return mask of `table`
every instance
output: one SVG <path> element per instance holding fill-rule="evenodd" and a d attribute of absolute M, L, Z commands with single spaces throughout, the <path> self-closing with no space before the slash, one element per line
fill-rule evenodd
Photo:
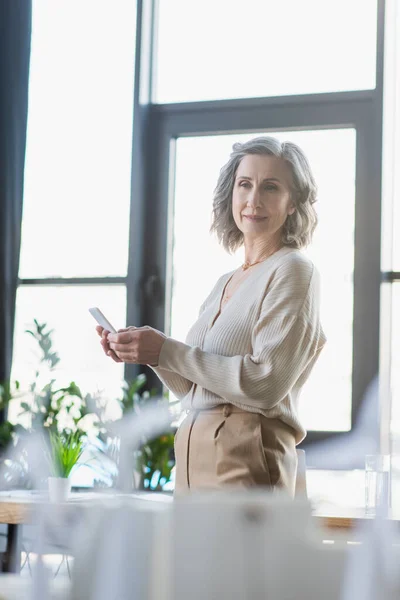
<path fill-rule="evenodd" d="M 21 553 L 21 524 L 29 523 L 32 506 L 41 498 L 37 493 L 26 491 L 15 491 L 11 492 L 0 492 L 0 523 L 8 525 L 6 550 L 3 557 L 3 572 L 15 573 L 19 572 Z M 351 530 L 369 518 L 365 516 L 363 508 L 338 508 L 323 506 L 314 509 L 313 516 L 317 525 L 333 532 Z M 110 493 L 72 492 L 70 498 L 69 503 L 83 504 L 97 499 L 110 497 Z M 138 493 L 130 495 L 154 501 L 169 502 L 172 498 L 171 494 Z"/>
<path fill-rule="evenodd" d="M 2 557 L 2 573 L 18 573 L 20 570 L 21 556 L 21 537 L 22 529 L 21 525 L 25 524 L 29 524 L 33 508 L 41 500 L 47 502 L 47 496 L 39 493 L 25 490 L 18 490 L 10 492 L 0 492 L 0 524 L 7 524 L 7 538 L 6 549 Z M 95 500 L 104 499 L 117 496 L 114 490 L 112 493 L 103 492 L 71 492 L 69 499 L 68 504 L 77 504 L 82 506 Z M 141 499 L 164 502 L 172 501 L 172 495 L 146 492 L 141 492 L 136 494 L 130 494 L 130 497 L 137 497 Z"/>
<path fill-rule="evenodd" d="M 16 501 L 12 498 L 8 499 L 3 496 L 0 499 L 0 524 L 7 524 L 7 536 L 6 549 L 2 559 L 2 571 L 6 573 L 12 573 L 19 572 L 21 549 L 21 529 L 20 525 L 27 521 L 28 511 L 28 506 L 22 501 Z"/>

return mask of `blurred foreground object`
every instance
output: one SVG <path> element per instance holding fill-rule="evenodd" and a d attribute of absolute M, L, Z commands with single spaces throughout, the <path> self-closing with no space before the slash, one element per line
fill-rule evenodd
<path fill-rule="evenodd" d="M 293 500 L 281 492 L 256 489 L 215 491 L 182 496 L 173 501 L 169 495 L 123 493 L 131 490 L 130 453 L 138 448 L 144 436 L 156 436 L 168 426 L 170 414 L 155 403 L 138 415 L 133 413 L 114 424 L 114 433 L 121 438 L 120 493 L 112 492 L 108 498 L 92 497 L 78 506 L 71 501 L 63 504 L 49 504 L 44 497 L 39 498 L 31 513 L 36 530 L 34 551 L 36 555 L 30 587 L 20 578 L 18 593 L 10 594 L 0 586 L 0 592 L 6 600 L 17 600 L 28 597 L 32 600 L 53 600 L 55 592 L 44 558 L 54 545 L 73 558 L 71 581 L 65 579 L 62 590 L 65 600 L 242 600 L 395 600 L 400 599 L 400 547 L 399 524 L 378 513 L 376 519 L 365 520 L 360 531 L 349 534 L 358 545 L 347 545 L 348 538 L 318 528 L 312 516 L 310 503 L 305 498 Z M 26 453 L 30 457 L 35 480 L 40 481 L 45 475 L 39 436 L 26 439 Z M 323 542 L 331 539 L 332 545 Z"/>

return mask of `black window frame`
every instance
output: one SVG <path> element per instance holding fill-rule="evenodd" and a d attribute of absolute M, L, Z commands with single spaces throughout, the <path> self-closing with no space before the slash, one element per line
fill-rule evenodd
<path fill-rule="evenodd" d="M 362 401 L 369 384 L 382 369 L 381 345 L 381 283 L 400 281 L 400 272 L 381 271 L 382 160 L 383 84 L 385 0 L 378 0 L 377 19 L 376 88 L 372 90 L 259 98 L 251 98 L 171 104 L 156 104 L 152 102 L 152 87 L 154 68 L 152 58 L 156 40 L 157 0 L 137 0 L 137 16 L 132 150 L 131 201 L 128 272 L 126 277 L 21 279 L 18 285 L 127 285 L 127 324 L 150 325 L 163 331 L 166 324 L 166 305 L 169 301 L 170 284 L 168 273 L 171 260 L 171 199 L 174 180 L 174 146 L 177 138 L 184 136 L 301 129 L 327 129 L 351 127 L 356 129 L 356 196 L 355 219 L 353 365 L 351 427 L 357 422 Z M 127 364 L 124 377 L 131 379 L 141 371 L 147 374 L 150 387 L 161 389 L 161 384 L 151 369 Z M 302 447 L 314 442 L 345 435 L 341 432 L 310 431 Z"/>

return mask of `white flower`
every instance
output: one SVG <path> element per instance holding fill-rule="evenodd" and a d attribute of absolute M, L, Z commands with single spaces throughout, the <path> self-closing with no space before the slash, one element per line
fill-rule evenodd
<path fill-rule="evenodd" d="M 82 400 L 79 396 L 73 395 L 67 395 L 69 396 L 65 396 L 62 403 L 62 407 L 74 407 L 78 409 L 80 409 L 82 405 Z"/>
<path fill-rule="evenodd" d="M 56 416 L 57 424 L 57 428 L 60 434 L 65 430 L 69 430 L 72 432 L 76 432 L 76 426 L 73 418 L 66 409 L 61 409 Z"/>
<path fill-rule="evenodd" d="M 81 413 L 79 409 L 79 407 L 73 406 L 71 406 L 68 412 L 71 417 L 76 420 L 81 418 Z"/>
<path fill-rule="evenodd" d="M 79 420 L 77 424 L 77 429 L 85 433 L 88 437 L 92 439 L 98 436 L 99 430 L 99 419 L 97 415 L 92 413 L 86 415 Z"/>

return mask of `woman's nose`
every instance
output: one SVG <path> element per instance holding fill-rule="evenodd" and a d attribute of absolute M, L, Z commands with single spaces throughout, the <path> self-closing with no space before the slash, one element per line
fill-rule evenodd
<path fill-rule="evenodd" d="M 250 192 L 247 198 L 247 204 L 248 206 L 253 208 L 257 208 L 261 206 L 261 199 L 260 194 L 258 189 L 254 188 L 253 188 Z"/>

